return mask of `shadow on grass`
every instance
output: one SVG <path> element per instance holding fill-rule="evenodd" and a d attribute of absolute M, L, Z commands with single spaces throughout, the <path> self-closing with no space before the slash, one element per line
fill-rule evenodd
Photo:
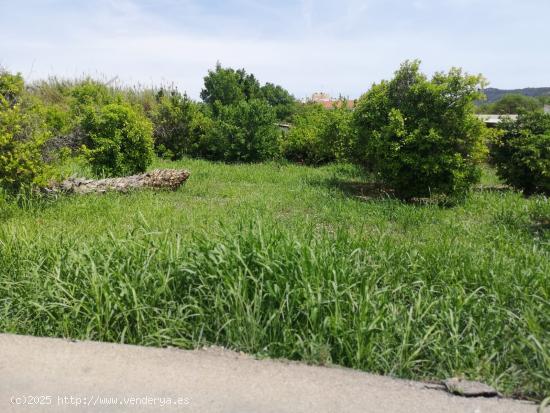
<path fill-rule="evenodd" d="M 365 200 L 397 199 L 393 190 L 386 187 L 380 182 L 376 181 L 374 176 L 365 171 L 353 170 L 355 171 L 338 171 L 331 176 L 327 177 L 312 177 L 306 180 L 309 186 L 321 189 L 328 189 L 339 193 L 345 196 Z"/>
<path fill-rule="evenodd" d="M 325 180 L 324 184 L 330 188 L 335 189 L 347 196 L 358 198 L 363 200 L 396 198 L 393 190 L 385 187 L 384 185 L 378 182 L 367 182 L 356 180 L 345 180 L 336 178 L 333 178 Z"/>
<path fill-rule="evenodd" d="M 453 207 L 460 203 L 462 199 L 440 195 L 434 195 L 430 197 L 416 197 L 405 199 L 398 197 L 394 189 L 387 187 L 383 183 L 372 180 L 367 180 L 363 181 L 355 179 L 347 180 L 333 177 L 328 179 L 310 181 L 310 185 L 328 188 L 339 192 L 345 196 L 363 201 L 384 201 L 391 200 L 408 205 L 427 206 L 429 205 L 442 207 L 446 208 Z"/>
<path fill-rule="evenodd" d="M 480 185 L 474 185 L 473 190 L 479 192 L 496 193 L 500 193 L 507 192 L 513 190 L 511 186 L 503 184 L 486 185 L 478 184 Z"/>
<path fill-rule="evenodd" d="M 532 225 L 531 226 L 532 230 L 536 233 L 547 235 L 550 235 L 550 219 L 545 219 L 547 220 L 542 220 L 538 221 L 538 220 L 533 221 Z"/>

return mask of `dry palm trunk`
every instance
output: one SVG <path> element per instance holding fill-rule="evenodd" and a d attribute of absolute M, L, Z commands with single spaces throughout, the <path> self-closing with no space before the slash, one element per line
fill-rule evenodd
<path fill-rule="evenodd" d="M 80 178 L 71 178 L 64 181 L 62 183 L 51 189 L 59 191 L 79 194 L 94 193 L 100 193 L 110 191 L 116 191 L 125 192 L 132 189 L 147 188 L 165 188 L 175 190 L 187 180 L 190 174 L 187 170 L 161 169 L 157 169 L 152 171 L 137 175 L 117 178 L 109 178 L 97 180 L 84 179 Z"/>

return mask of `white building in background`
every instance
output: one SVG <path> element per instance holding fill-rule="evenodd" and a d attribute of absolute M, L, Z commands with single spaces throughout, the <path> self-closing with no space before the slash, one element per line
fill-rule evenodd
<path fill-rule="evenodd" d="M 506 114 L 502 115 L 498 114 L 477 114 L 479 115 L 475 115 L 488 126 L 491 127 L 495 127 L 500 123 L 501 123 L 503 119 L 508 119 L 515 120 L 519 117 L 517 114 Z"/>
<path fill-rule="evenodd" d="M 550 105 L 544 105 L 544 112 L 550 114 Z"/>

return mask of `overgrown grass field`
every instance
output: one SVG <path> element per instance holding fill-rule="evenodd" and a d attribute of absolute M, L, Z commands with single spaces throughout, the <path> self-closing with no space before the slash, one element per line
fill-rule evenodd
<path fill-rule="evenodd" d="M 390 197 L 370 196 L 367 176 L 351 165 L 331 165 L 319 168 L 276 164 L 228 165 L 188 159 L 178 162 L 157 162 L 156 167 L 184 167 L 192 171 L 189 181 L 179 191 L 75 196 L 23 202 L 21 207 L 0 202 L 0 332 L 191 348 L 214 343 L 258 355 L 336 364 L 405 378 L 432 379 L 460 376 L 484 380 L 508 395 L 541 399 L 550 390 L 550 245 L 548 200 L 541 197 L 525 198 L 511 190 L 474 190 L 464 202 L 452 207 L 403 203 Z M 487 169 L 484 184 L 496 183 Z"/>

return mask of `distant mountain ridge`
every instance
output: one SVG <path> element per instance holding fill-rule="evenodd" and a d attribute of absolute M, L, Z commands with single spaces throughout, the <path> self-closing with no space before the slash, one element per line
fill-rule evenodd
<path fill-rule="evenodd" d="M 487 97 L 487 101 L 484 103 L 492 103 L 498 100 L 503 96 L 507 94 L 519 94 L 532 97 L 545 96 L 550 96 L 550 87 L 540 87 L 536 88 L 510 89 L 488 88 L 483 91 Z"/>

